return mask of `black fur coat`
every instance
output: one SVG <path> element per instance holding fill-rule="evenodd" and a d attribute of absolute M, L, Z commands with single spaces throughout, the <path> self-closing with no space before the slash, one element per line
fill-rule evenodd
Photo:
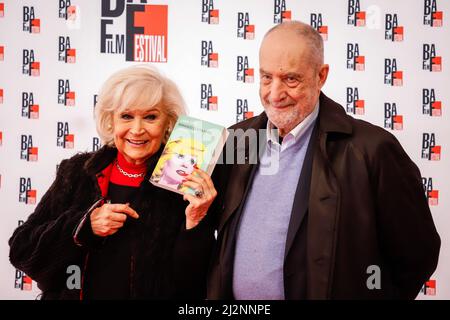
<path fill-rule="evenodd" d="M 35 210 L 24 224 L 17 228 L 9 241 L 11 263 L 38 283 L 38 287 L 43 291 L 43 299 L 80 299 L 80 289 L 68 289 L 67 282 L 69 275 L 67 268 L 72 265 L 79 266 L 84 273 L 86 260 L 94 248 L 89 244 L 77 247 L 73 238 L 74 231 L 92 204 L 101 198 L 101 192 L 96 177 L 117 157 L 117 149 L 105 146 L 96 152 L 78 154 L 69 159 L 61 162 L 54 182 L 38 204 Z M 133 207 L 138 212 L 146 212 L 146 218 L 140 221 L 142 230 L 135 238 L 136 263 L 134 280 L 136 289 L 132 296 L 137 299 L 204 298 L 207 267 L 210 253 L 214 240 L 213 232 L 208 215 L 198 226 L 188 231 L 184 230 L 185 218 L 184 211 L 187 205 L 183 200 L 181 195 L 158 188 L 147 181 L 152 172 L 161 150 L 149 160 L 147 174 L 139 189 L 137 200 Z"/>

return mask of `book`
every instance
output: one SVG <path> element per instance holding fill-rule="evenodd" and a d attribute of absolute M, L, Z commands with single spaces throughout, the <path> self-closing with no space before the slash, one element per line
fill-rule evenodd
<path fill-rule="evenodd" d="M 195 190 L 186 186 L 182 185 L 183 179 L 192 173 L 195 167 L 203 170 L 209 175 L 211 175 L 220 155 L 229 134 L 225 127 L 203 120 L 183 115 L 179 117 L 173 129 L 160 157 L 150 178 L 150 182 L 156 186 L 182 194 L 188 193 L 195 196 Z"/>

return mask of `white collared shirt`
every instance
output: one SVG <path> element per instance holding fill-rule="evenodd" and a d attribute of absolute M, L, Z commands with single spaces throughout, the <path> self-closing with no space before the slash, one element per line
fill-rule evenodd
<path fill-rule="evenodd" d="M 287 148 L 295 143 L 304 133 L 317 118 L 319 111 L 319 102 L 317 102 L 312 112 L 283 138 L 282 144 L 280 145 L 278 137 L 279 136 L 279 132 L 270 120 L 267 121 L 266 133 L 268 146 L 271 147 L 275 147 L 279 152 L 283 152 Z"/>

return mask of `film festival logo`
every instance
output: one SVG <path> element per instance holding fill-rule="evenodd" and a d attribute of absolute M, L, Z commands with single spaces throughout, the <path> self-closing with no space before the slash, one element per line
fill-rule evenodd
<path fill-rule="evenodd" d="M 0 3 L 0 18 L 3 18 L 4 16 L 4 12 L 5 8 L 4 3 Z"/>
<path fill-rule="evenodd" d="M 25 291 L 31 291 L 32 289 L 32 279 L 27 275 L 23 272 L 17 269 L 16 270 L 15 275 L 14 288 L 17 289 Z"/>
<path fill-rule="evenodd" d="M 253 111 L 249 111 L 247 99 L 236 99 L 236 123 L 240 122 L 247 119 L 252 118 L 254 115 Z"/>
<path fill-rule="evenodd" d="M 435 90 L 432 88 L 429 89 L 426 88 L 422 89 L 422 107 L 423 105 L 422 112 L 423 114 L 435 117 L 439 117 L 442 116 L 442 103 L 440 100 L 436 100 L 436 97 Z"/>
<path fill-rule="evenodd" d="M 430 206 L 437 206 L 438 204 L 439 194 L 439 190 L 434 189 L 433 186 L 433 180 L 431 177 L 425 178 L 427 177 L 422 177 L 422 182 L 425 194 L 427 199 Z"/>
<path fill-rule="evenodd" d="M 40 76 L 40 62 L 36 61 L 35 57 L 34 50 L 23 49 L 23 59 L 22 74 L 36 77 Z"/>
<path fill-rule="evenodd" d="M 423 67 L 422 65 L 423 70 L 427 70 L 431 72 L 441 72 L 442 70 L 442 58 L 441 56 L 437 56 L 436 53 L 435 44 L 423 44 Z"/>
<path fill-rule="evenodd" d="M 384 104 L 384 128 L 394 130 L 403 130 L 403 116 L 398 114 L 397 109 L 396 102 L 392 103 L 386 102 Z"/>
<path fill-rule="evenodd" d="M 237 60 L 236 77 L 237 81 L 241 81 L 245 83 L 253 83 L 254 81 L 254 68 L 249 68 L 248 57 L 246 56 L 237 56 Z"/>
<path fill-rule="evenodd" d="M 436 295 L 436 280 L 428 280 L 423 286 L 421 290 L 421 293 L 425 295 L 434 296 Z"/>
<path fill-rule="evenodd" d="M 37 190 L 32 188 L 31 179 L 31 178 L 20 177 L 19 180 L 19 203 L 34 205 L 36 204 Z"/>
<path fill-rule="evenodd" d="M 0 131 L 0 146 L 2 146 L 3 138 L 3 133 L 4 132 Z"/>
<path fill-rule="evenodd" d="M 274 0 L 274 18 L 273 22 L 276 24 L 280 24 L 284 21 L 290 21 L 292 18 L 291 10 L 287 10 L 286 5 L 286 1 L 284 0 Z"/>
<path fill-rule="evenodd" d="M 73 21 L 75 21 L 77 17 L 77 10 L 75 5 L 71 5 L 71 0 L 59 0 L 59 7 L 58 12 L 59 18 L 66 20 Z"/>
<path fill-rule="evenodd" d="M 35 103 L 34 99 L 34 95 L 33 92 L 22 92 L 22 98 L 21 115 L 22 117 L 30 119 L 39 119 L 39 104 Z"/>
<path fill-rule="evenodd" d="M 69 128 L 69 126 L 67 122 L 57 122 L 57 138 L 56 145 L 57 147 L 61 147 L 65 149 L 73 149 L 74 147 L 75 135 L 70 133 Z"/>
<path fill-rule="evenodd" d="M 75 91 L 71 91 L 70 88 L 70 81 L 67 79 L 58 79 L 58 104 L 61 104 L 65 106 L 75 106 L 76 102 L 76 95 Z"/>
<path fill-rule="evenodd" d="M 422 146 L 422 152 L 421 157 L 422 159 L 426 159 L 432 161 L 439 161 L 441 158 L 441 146 L 437 145 L 436 144 L 435 134 L 433 133 L 423 133 Z"/>
<path fill-rule="evenodd" d="M 328 26 L 324 25 L 323 26 L 323 21 L 322 14 L 320 13 L 311 13 L 310 18 L 310 25 L 316 30 L 317 30 L 322 37 L 324 42 L 328 40 Z"/>
<path fill-rule="evenodd" d="M 424 25 L 428 25 L 431 27 L 442 27 L 443 25 L 443 13 L 442 11 L 438 11 L 437 7 L 436 0 L 424 0 L 424 14 L 423 23 Z"/>
<path fill-rule="evenodd" d="M 0 88 L 0 104 L 3 104 L 4 91 L 3 88 Z"/>
<path fill-rule="evenodd" d="M 364 27 L 366 24 L 366 13 L 365 11 L 361 11 L 360 2 L 359 0 L 349 0 L 348 3 L 348 14 L 347 23 L 348 25 L 352 25 L 358 27 Z"/>
<path fill-rule="evenodd" d="M 201 66 L 205 66 L 209 68 L 218 68 L 219 62 L 219 54 L 216 52 L 214 52 L 212 41 L 201 41 Z"/>
<path fill-rule="evenodd" d="M 348 42 L 347 47 L 347 69 L 349 69 L 357 71 L 364 71 L 365 69 L 365 56 L 360 55 L 359 49 L 359 45 L 357 43 L 353 44 Z"/>
<path fill-rule="evenodd" d="M 21 135 L 20 156 L 20 160 L 25 160 L 29 162 L 37 162 L 38 160 L 38 147 L 33 146 L 33 140 L 31 135 Z"/>
<path fill-rule="evenodd" d="M 68 37 L 59 36 L 58 39 L 58 61 L 59 61 L 72 64 L 76 62 L 76 49 L 71 47 L 70 41 L 70 37 L 66 36 Z"/>
<path fill-rule="evenodd" d="M 397 14 L 386 14 L 385 17 L 385 40 L 390 40 L 394 42 L 400 42 L 404 40 L 404 27 L 398 25 L 398 18 Z"/>
<path fill-rule="evenodd" d="M 4 46 L 0 46 L 0 61 L 4 61 Z"/>
<path fill-rule="evenodd" d="M 384 67 L 384 84 L 390 85 L 393 86 L 403 86 L 403 71 L 399 71 L 397 67 L 397 62 L 395 58 L 394 59 L 390 59 L 386 58 L 385 60 Z"/>
<path fill-rule="evenodd" d="M 36 34 L 36 33 L 40 33 L 40 19 L 36 18 L 35 17 L 34 7 L 30 7 L 24 6 L 23 9 L 23 31 Z"/>
<path fill-rule="evenodd" d="M 16 268 L 14 284 L 14 288 L 17 289 L 25 291 L 31 291 L 32 289 L 32 279 L 23 272 L 17 269 Z M 18 220 L 18 226 L 21 226 L 24 222 L 23 220 Z"/>
<path fill-rule="evenodd" d="M 203 84 L 202 82 L 201 86 L 201 90 L 200 97 L 201 97 L 200 108 L 203 109 L 211 111 L 217 111 L 218 109 L 218 96 L 213 95 L 212 85 L 210 84 Z"/>
<path fill-rule="evenodd" d="M 219 10 L 214 8 L 214 5 L 213 0 L 202 0 L 202 4 L 201 21 L 202 22 L 210 24 L 219 24 Z"/>
<path fill-rule="evenodd" d="M 365 100 L 359 98 L 359 91 L 357 87 L 351 88 L 353 87 L 347 87 L 346 90 L 346 109 L 347 113 L 349 113 L 359 115 L 364 115 L 365 113 Z"/>
<path fill-rule="evenodd" d="M 103 0 L 101 8 L 102 17 L 101 21 L 100 52 L 110 54 L 125 54 L 126 61 L 143 62 L 155 62 L 166 63 L 168 54 L 168 5 L 147 5 L 147 0 L 139 0 L 140 4 L 133 4 L 133 0 L 128 0 L 125 6 L 125 0 L 110 1 L 112 0 Z M 126 33 L 110 33 L 116 19 L 121 17 L 124 12 L 126 8 Z"/>
<path fill-rule="evenodd" d="M 241 38 L 247 40 L 254 40 L 255 34 L 255 26 L 254 24 L 250 24 L 249 13 L 247 12 L 238 12 L 237 15 L 237 38 Z"/>

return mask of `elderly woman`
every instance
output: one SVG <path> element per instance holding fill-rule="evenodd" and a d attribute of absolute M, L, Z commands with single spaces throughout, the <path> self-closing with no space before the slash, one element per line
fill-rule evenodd
<path fill-rule="evenodd" d="M 16 229 L 9 242 L 11 263 L 35 280 L 43 293 L 42 299 L 137 299 L 204 298 L 207 263 L 214 238 L 210 225 L 211 217 L 205 215 L 217 194 L 210 177 L 200 169 L 196 169 L 185 178 L 184 185 L 199 191 L 197 197 L 187 194 L 183 196 L 154 186 L 148 181 L 178 116 L 184 112 L 182 99 L 174 83 L 160 74 L 155 69 L 144 66 L 134 66 L 115 73 L 106 82 L 101 90 L 95 112 L 97 130 L 105 146 L 96 152 L 78 154 L 60 164 L 55 181 L 25 223 Z M 78 269 L 80 279 L 76 279 Z"/>

